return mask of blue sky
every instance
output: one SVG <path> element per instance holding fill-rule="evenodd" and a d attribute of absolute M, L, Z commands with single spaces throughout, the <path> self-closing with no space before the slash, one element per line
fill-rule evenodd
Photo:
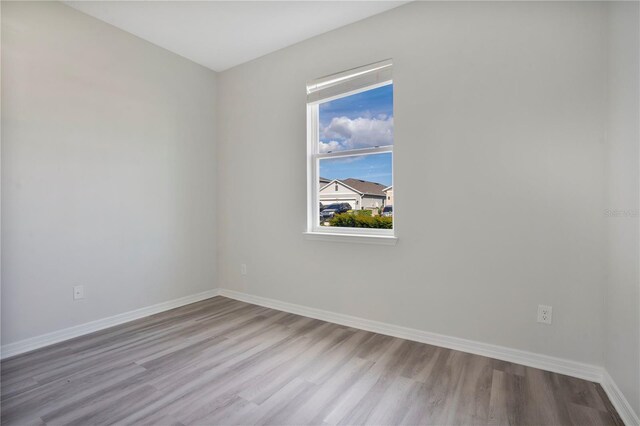
<path fill-rule="evenodd" d="M 320 176 L 329 179 L 340 179 L 355 178 L 379 183 L 389 187 L 392 183 L 392 176 L 391 172 L 392 166 L 392 153 L 382 153 L 363 156 L 346 157 L 320 160 Z"/>
<path fill-rule="evenodd" d="M 388 145 L 393 145 L 393 85 L 389 85 L 320 104 L 319 109 L 320 132 L 319 136 L 321 152 L 329 152 Z M 392 168 L 391 153 L 374 155 L 358 156 L 320 161 L 320 176 L 330 179 L 343 179 L 351 177 L 380 183 L 384 185 L 391 185 Z"/>
<path fill-rule="evenodd" d="M 371 118 L 382 115 L 389 116 L 393 116 L 393 84 L 385 86 L 353 95 L 320 104 L 319 108 L 320 112 L 320 122 L 321 126 L 325 127 L 329 125 L 333 117 L 338 117 L 343 116 L 353 120 L 359 117 Z"/>

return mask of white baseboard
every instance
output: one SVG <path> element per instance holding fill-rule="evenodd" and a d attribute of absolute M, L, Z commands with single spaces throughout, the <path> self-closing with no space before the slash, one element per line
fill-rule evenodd
<path fill-rule="evenodd" d="M 377 333 L 447 348 L 498 359 L 597 382 L 602 381 L 603 371 L 601 367 L 535 353 L 444 335 L 410 328 L 366 319 L 285 302 L 247 294 L 225 289 L 219 289 L 219 295 L 254 304 L 347 326 Z"/>
<path fill-rule="evenodd" d="M 640 425 L 640 419 L 631 406 L 608 372 L 605 370 L 601 384 L 607 395 L 623 421 L 627 426 Z"/>
<path fill-rule="evenodd" d="M 209 298 L 218 295 L 218 290 L 214 289 L 208 291 L 168 301 L 101 319 L 27 339 L 4 345 L 0 348 L 0 358 L 3 359 L 84 335 L 148 316 Z"/>
<path fill-rule="evenodd" d="M 606 370 L 602 367 L 551 356 L 439 334 L 361 318 L 262 297 L 220 288 L 218 295 L 249 303 L 321 320 L 377 333 L 489 357 L 578 378 L 600 383 L 624 422 L 626 426 L 640 425 L 638 417 L 624 396 Z"/>

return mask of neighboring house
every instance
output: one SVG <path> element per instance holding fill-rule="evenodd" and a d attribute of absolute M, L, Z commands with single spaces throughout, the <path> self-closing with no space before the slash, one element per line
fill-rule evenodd
<path fill-rule="evenodd" d="M 386 187 L 378 183 L 351 178 L 340 180 L 332 180 L 327 183 L 327 179 L 320 178 L 320 183 L 319 200 L 325 206 L 332 203 L 340 203 L 345 202 L 350 204 L 353 210 L 373 209 L 383 207 L 386 197 L 383 191 Z"/>
<path fill-rule="evenodd" d="M 331 179 L 320 177 L 319 180 L 319 188 L 322 188 L 331 182 Z M 326 202 L 323 202 L 321 199 L 320 202 L 321 207 L 324 206 L 326 206 Z"/>
<path fill-rule="evenodd" d="M 392 206 L 393 204 L 393 186 L 386 187 L 388 188 L 383 189 L 383 191 L 386 195 L 385 206 Z"/>

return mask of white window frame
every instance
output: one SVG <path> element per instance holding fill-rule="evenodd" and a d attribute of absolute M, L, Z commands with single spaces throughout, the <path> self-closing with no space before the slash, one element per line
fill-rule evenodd
<path fill-rule="evenodd" d="M 306 236 L 310 239 L 350 242 L 358 242 L 380 244 L 395 244 L 397 239 L 396 207 L 394 204 L 393 229 L 385 229 L 356 228 L 320 226 L 319 204 L 320 206 L 319 193 L 320 189 L 319 178 L 320 159 L 341 158 L 372 154 L 391 153 L 392 161 L 391 171 L 392 175 L 392 185 L 394 185 L 394 166 L 395 158 L 393 154 L 393 145 L 324 153 L 319 152 L 319 104 L 393 84 L 393 79 L 384 81 L 307 103 L 307 164 L 308 192 L 307 225 Z"/>

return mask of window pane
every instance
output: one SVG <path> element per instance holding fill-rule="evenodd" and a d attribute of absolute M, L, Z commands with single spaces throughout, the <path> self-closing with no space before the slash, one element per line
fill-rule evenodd
<path fill-rule="evenodd" d="M 319 152 L 323 153 L 356 149 L 393 145 L 393 84 L 381 87 L 341 98 L 319 104 Z"/>
<path fill-rule="evenodd" d="M 347 157 L 319 159 L 319 163 L 320 183 L 319 181 L 320 226 L 348 227 L 353 228 L 372 228 L 391 229 L 393 225 L 393 211 L 392 204 L 393 198 L 392 175 L 392 153 L 383 153 L 362 155 Z"/>

